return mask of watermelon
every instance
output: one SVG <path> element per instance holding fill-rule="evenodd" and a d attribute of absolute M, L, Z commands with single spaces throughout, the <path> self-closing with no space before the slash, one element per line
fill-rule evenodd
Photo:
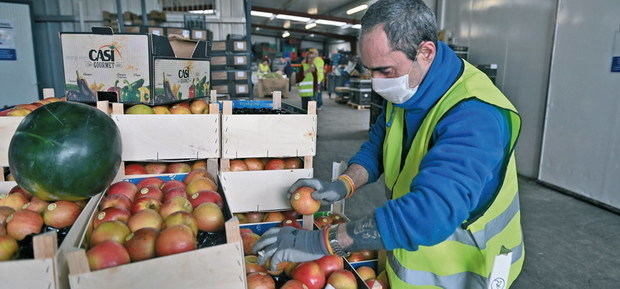
<path fill-rule="evenodd" d="M 106 189 L 113 180 L 120 166 L 122 150 L 120 132 L 112 119 L 102 111 L 84 104 L 68 102 L 55 102 L 39 107 L 23 119 L 11 140 L 9 148 L 9 162 L 10 170 L 19 186 L 36 196 L 47 201 L 56 200 L 80 200 L 88 198 Z"/>

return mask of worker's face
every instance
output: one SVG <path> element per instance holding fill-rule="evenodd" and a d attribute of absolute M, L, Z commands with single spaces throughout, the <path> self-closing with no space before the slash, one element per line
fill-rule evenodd
<path fill-rule="evenodd" d="M 373 78 L 394 78 L 409 74 L 409 87 L 415 87 L 421 83 L 429 69 L 435 56 L 436 48 L 434 43 L 427 41 L 420 44 L 418 48 L 415 62 L 408 58 L 404 52 L 393 50 L 390 46 L 388 38 L 383 29 L 383 25 L 379 25 L 372 30 L 364 35 L 361 40 L 360 46 L 361 50 L 361 58 L 364 66 L 370 70 Z"/>

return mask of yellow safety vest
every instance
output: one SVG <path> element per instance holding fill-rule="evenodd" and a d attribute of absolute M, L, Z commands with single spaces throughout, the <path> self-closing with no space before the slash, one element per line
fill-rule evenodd
<path fill-rule="evenodd" d="M 313 97 L 314 95 L 314 86 L 313 84 L 314 78 L 312 73 L 306 73 L 305 72 L 309 70 L 310 68 L 309 64 L 303 62 L 302 66 L 303 72 L 301 72 L 305 74 L 303 80 L 299 83 L 298 87 L 299 91 L 299 96 L 302 97 Z"/>
<path fill-rule="evenodd" d="M 392 119 L 391 125 L 387 126 L 383 149 L 383 160 L 386 186 L 392 193 L 392 198 L 398 198 L 410 193 L 410 186 L 414 178 L 418 173 L 420 164 L 428 150 L 432 134 L 436 125 L 449 110 L 463 101 L 475 98 L 500 108 L 510 123 L 511 135 L 509 157 L 503 171 L 503 181 L 490 205 L 481 216 L 472 216 L 456 229 L 454 233 L 441 243 L 431 246 L 421 246 L 415 251 L 398 249 L 388 252 L 386 267 L 391 287 L 395 289 L 412 288 L 422 289 L 433 288 L 460 289 L 487 289 L 495 257 L 507 249 L 512 251 L 512 263 L 506 288 L 510 286 L 520 273 L 524 259 L 524 249 L 520 218 L 517 177 L 514 150 L 521 126 L 521 120 L 515 108 L 481 71 L 464 61 L 464 69 L 462 74 L 451 87 L 431 109 L 423 121 L 414 138 L 401 171 L 401 164 L 404 121 L 404 109 L 388 103 L 386 111 L 386 120 Z"/>

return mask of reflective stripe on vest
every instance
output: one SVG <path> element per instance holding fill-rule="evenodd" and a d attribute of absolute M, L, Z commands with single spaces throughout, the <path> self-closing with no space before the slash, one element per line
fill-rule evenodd
<path fill-rule="evenodd" d="M 387 252 L 387 260 L 392 268 L 400 279 L 412 285 L 419 286 L 435 286 L 447 289 L 458 289 L 462 288 L 469 289 L 487 289 L 488 283 L 488 278 L 472 272 L 463 272 L 445 276 L 438 275 L 428 271 L 412 270 L 401 265 L 391 252 Z M 511 249 L 512 253 L 511 263 L 513 264 L 519 260 L 523 254 L 523 243 L 520 243 L 519 245 Z"/>
<path fill-rule="evenodd" d="M 312 73 L 308 73 L 304 75 L 304 79 L 298 84 L 299 94 L 300 97 L 313 97 L 314 95 L 314 82 Z M 309 69 L 309 65 L 305 63 L 302 66 L 303 71 L 307 71 Z"/>

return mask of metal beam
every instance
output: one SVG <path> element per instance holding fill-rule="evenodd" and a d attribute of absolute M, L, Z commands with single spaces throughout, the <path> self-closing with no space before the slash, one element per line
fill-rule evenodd
<path fill-rule="evenodd" d="M 116 0 L 117 19 L 118 25 L 118 32 L 120 33 L 124 32 L 124 20 L 122 6 L 122 1 L 120 0 Z"/>
<path fill-rule="evenodd" d="M 147 26 L 148 24 L 146 8 L 146 0 L 142 0 L 140 1 L 141 7 L 141 12 L 142 24 L 143 26 Z"/>
<path fill-rule="evenodd" d="M 316 31 L 310 31 L 303 29 L 288 28 L 288 29 L 282 27 L 265 25 L 259 24 L 252 24 L 252 27 L 257 27 L 263 29 L 269 30 L 284 31 L 294 32 L 298 33 L 307 34 L 312 34 L 325 36 L 331 38 L 343 40 L 351 42 L 357 41 L 357 37 L 349 35 L 343 35 L 332 33 Z"/>
<path fill-rule="evenodd" d="M 284 14 L 296 16 L 305 17 L 313 19 L 322 19 L 334 21 L 338 21 L 347 23 L 352 24 L 358 24 L 361 22 L 358 20 L 349 18 L 339 17 L 324 15 L 310 14 L 308 13 L 295 11 L 264 7 L 252 6 L 252 10 L 257 11 L 266 12 L 276 14 Z"/>

